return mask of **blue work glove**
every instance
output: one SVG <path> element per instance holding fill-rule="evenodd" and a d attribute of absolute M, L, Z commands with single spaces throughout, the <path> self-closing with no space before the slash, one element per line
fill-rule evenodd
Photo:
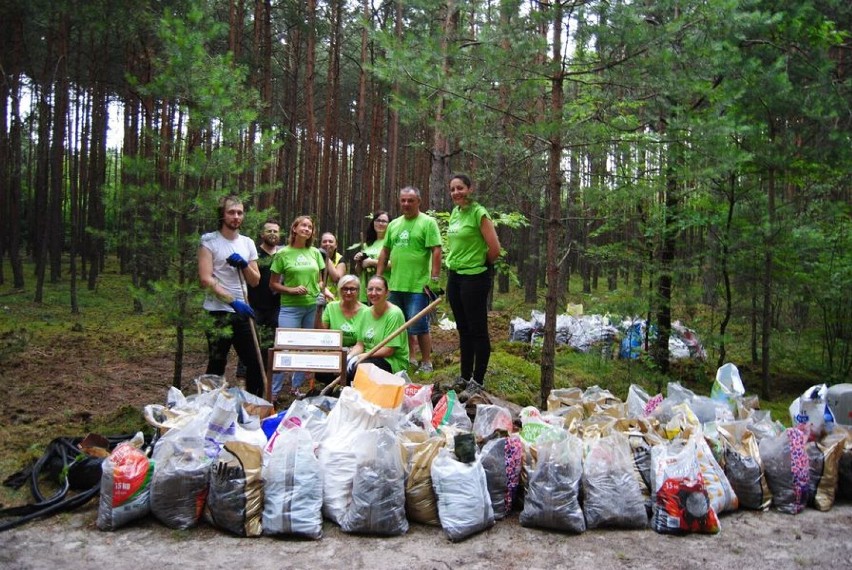
<path fill-rule="evenodd" d="M 238 253 L 232 253 L 226 260 L 228 264 L 235 268 L 244 269 L 248 266 L 248 262 Z"/>
<path fill-rule="evenodd" d="M 251 307 L 246 303 L 242 301 L 236 299 L 229 304 L 239 316 L 255 319 L 256 318 L 255 313 Z"/>

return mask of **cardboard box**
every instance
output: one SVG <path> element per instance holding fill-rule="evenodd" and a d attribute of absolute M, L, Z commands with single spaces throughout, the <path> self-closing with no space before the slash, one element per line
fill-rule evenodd
<path fill-rule="evenodd" d="M 319 351 L 289 350 L 285 349 L 273 351 L 273 371 L 295 371 L 340 373 L 344 368 L 342 351 Z"/>
<path fill-rule="evenodd" d="M 397 408 L 402 404 L 404 393 L 405 382 L 401 377 L 387 372 L 370 363 L 358 365 L 352 386 L 367 400 L 381 407 L 388 408 Z"/>
<path fill-rule="evenodd" d="M 342 332 L 338 330 L 277 328 L 275 336 L 275 343 L 274 348 L 279 349 L 326 350 L 338 349 L 342 348 Z"/>

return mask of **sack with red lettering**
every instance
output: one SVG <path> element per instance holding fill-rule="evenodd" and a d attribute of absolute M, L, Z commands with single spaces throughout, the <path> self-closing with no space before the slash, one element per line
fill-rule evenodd
<path fill-rule="evenodd" d="M 100 530 L 111 531 L 119 528 L 134 520 L 144 517 L 150 512 L 150 485 L 155 465 L 140 448 L 144 440 L 139 432 L 132 440 L 119 444 L 102 463 L 102 474 L 97 526 Z"/>

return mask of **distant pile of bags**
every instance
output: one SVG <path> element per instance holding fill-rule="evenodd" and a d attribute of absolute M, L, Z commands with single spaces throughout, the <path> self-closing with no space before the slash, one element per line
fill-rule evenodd
<path fill-rule="evenodd" d="M 698 396 L 677 384 L 669 384 L 667 396 L 651 396 L 634 384 L 625 402 L 600 387 L 553 390 L 545 412 L 533 407 L 520 408 L 483 394 L 463 407 L 452 390 L 440 395 L 435 386 L 408 384 L 369 365 L 361 366 L 354 387 L 345 387 L 338 398 L 320 397 L 297 401 L 286 411 L 271 416 L 271 405 L 213 377 L 198 378 L 198 393 L 187 398 L 173 387 L 166 406 L 146 406 L 145 416 L 160 434 L 149 456 L 140 441 L 120 444 L 104 463 L 97 523 L 102 530 L 114 530 L 150 513 L 169 528 L 188 529 L 203 520 L 239 536 L 284 535 L 321 539 L 323 518 L 333 521 L 345 532 L 388 536 L 406 534 L 410 522 L 441 526 L 451 541 L 461 540 L 490 527 L 516 509 L 521 525 L 574 533 L 596 528 L 651 529 L 672 534 L 720 532 L 720 514 L 737 509 L 776 509 L 793 515 L 808 506 L 827 511 L 837 496 L 852 498 L 852 435 L 848 426 L 835 425 L 817 386 L 798 401 L 796 426 L 787 429 L 755 407 L 755 399 L 746 397 L 735 366 L 720 367 L 711 397 Z"/>
<path fill-rule="evenodd" d="M 603 355 L 608 357 L 612 355 L 614 345 L 618 345 L 618 354 L 620 358 L 638 358 L 643 350 L 646 333 L 646 321 L 638 317 L 629 318 L 615 321 L 608 315 L 583 315 L 581 307 L 569 313 L 556 315 L 556 344 L 570 346 L 581 352 L 591 352 L 599 349 Z M 678 321 L 674 321 L 669 339 L 670 356 L 672 360 L 689 358 L 706 359 L 706 353 L 696 333 L 683 325 Z M 510 321 L 509 334 L 509 341 L 531 343 L 540 342 L 544 335 L 545 316 L 543 312 L 533 310 L 529 321 L 517 316 Z M 656 329 L 652 325 L 649 332 L 652 342 L 656 335 Z"/>

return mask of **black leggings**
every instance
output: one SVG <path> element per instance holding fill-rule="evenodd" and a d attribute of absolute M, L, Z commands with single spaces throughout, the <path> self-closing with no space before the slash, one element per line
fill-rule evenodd
<path fill-rule="evenodd" d="M 206 331 L 206 335 L 208 343 L 208 359 L 206 374 L 224 375 L 229 351 L 233 344 L 239 358 L 246 365 L 246 391 L 260 397 L 265 397 L 263 378 L 253 338 L 249 319 L 228 311 L 209 311 L 214 320 L 215 325 Z"/>
<path fill-rule="evenodd" d="M 392 373 L 392 368 L 389 362 L 385 358 L 370 357 L 359 362 L 358 366 L 368 363 L 376 365 L 379 368 L 389 373 Z M 351 385 L 354 379 L 357 368 L 357 366 L 350 371 L 352 372 L 347 371 L 347 384 Z"/>
<path fill-rule="evenodd" d="M 447 286 L 447 297 L 456 322 L 460 345 L 460 371 L 463 378 L 472 379 L 482 386 L 490 357 L 491 349 L 488 327 L 487 302 L 492 283 L 491 271 L 487 270 L 477 275 L 465 275 L 450 271 Z"/>

